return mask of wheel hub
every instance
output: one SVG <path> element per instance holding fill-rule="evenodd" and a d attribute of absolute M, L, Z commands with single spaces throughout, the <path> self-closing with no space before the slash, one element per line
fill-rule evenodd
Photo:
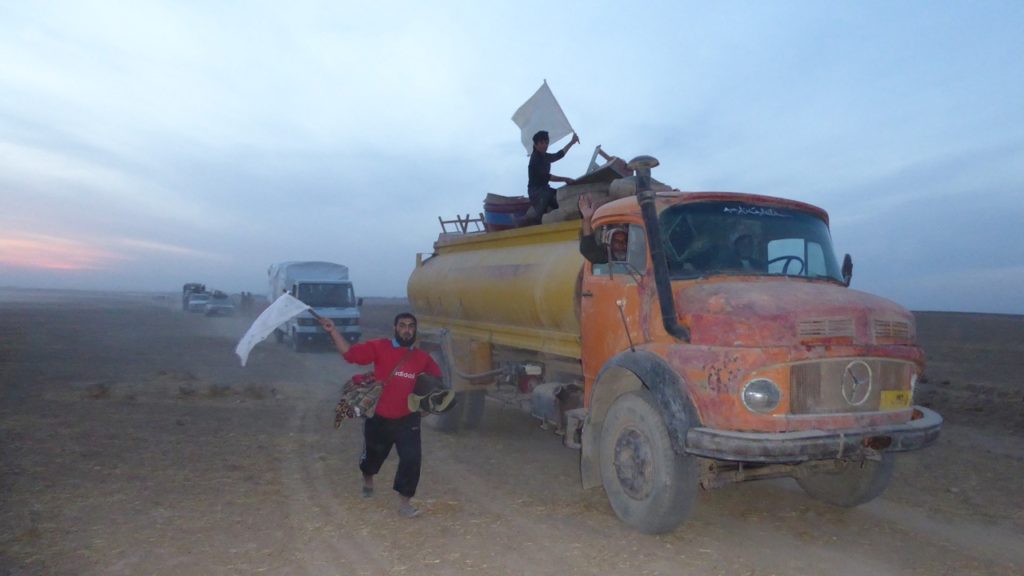
<path fill-rule="evenodd" d="M 644 500 L 649 496 L 652 490 L 653 468 L 653 460 L 650 442 L 640 431 L 630 428 L 622 431 L 615 444 L 614 467 L 619 484 L 625 493 L 632 498 L 639 500 Z"/>

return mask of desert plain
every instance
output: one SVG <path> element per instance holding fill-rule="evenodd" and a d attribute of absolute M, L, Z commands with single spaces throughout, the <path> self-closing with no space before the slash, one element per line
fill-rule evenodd
<path fill-rule="evenodd" d="M 880 498 L 855 509 L 838 509 L 810 499 L 789 479 L 736 484 L 699 494 L 696 512 L 676 532 L 657 536 L 639 535 L 617 520 L 600 489 L 584 491 L 578 481 L 578 457 L 521 408 L 489 400 L 479 429 L 452 435 L 424 427 L 424 468 L 416 500 L 425 514 L 412 520 L 398 517 L 396 498 L 388 489 L 396 464 L 395 455 L 385 464 L 374 498 L 361 498 L 356 463 L 362 447 L 358 422 L 333 427 L 333 410 L 342 382 L 357 371 L 331 351 L 297 354 L 270 339 L 256 346 L 244 369 L 232 351 L 253 317 L 208 318 L 183 312 L 175 294 L 115 293 L 2 289 L 0 293 L 0 575 L 289 574 L 397 575 L 510 574 L 566 576 L 581 574 L 818 575 L 1021 575 L 1024 568 L 1024 316 L 917 312 L 918 337 L 929 359 L 916 393 L 916 402 L 940 411 L 946 423 L 935 446 L 900 456 L 891 486 Z M 402 300 L 366 299 L 362 320 L 367 337 L 389 336 L 392 316 L 405 307 Z"/>

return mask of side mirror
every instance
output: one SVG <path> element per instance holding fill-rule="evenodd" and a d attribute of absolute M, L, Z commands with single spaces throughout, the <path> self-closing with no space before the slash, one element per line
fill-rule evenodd
<path fill-rule="evenodd" d="M 360 307 L 363 305 L 363 299 L 364 298 L 360 297 L 358 298 L 357 299 L 357 306 Z"/>
<path fill-rule="evenodd" d="M 843 262 L 841 272 L 845 285 L 849 286 L 852 278 L 853 266 L 852 259 L 850 254 L 845 254 Z"/>

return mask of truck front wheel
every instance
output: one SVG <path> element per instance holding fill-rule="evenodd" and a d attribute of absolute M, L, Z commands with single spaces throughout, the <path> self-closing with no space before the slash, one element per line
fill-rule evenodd
<path fill-rule="evenodd" d="M 807 494 L 816 499 L 836 506 L 853 507 L 866 503 L 880 495 L 887 487 L 894 469 L 894 458 L 891 454 L 883 453 L 880 460 L 846 461 L 839 463 L 836 471 L 823 472 L 809 476 L 797 477 L 796 481 Z"/>
<path fill-rule="evenodd" d="M 654 404 L 649 392 L 641 390 L 621 395 L 611 406 L 601 431 L 600 460 L 602 482 L 612 507 L 622 521 L 643 533 L 654 534 L 668 532 L 677 527 L 692 512 L 698 486 L 698 471 L 696 459 L 692 456 L 676 454 L 673 449 L 661 414 Z"/>

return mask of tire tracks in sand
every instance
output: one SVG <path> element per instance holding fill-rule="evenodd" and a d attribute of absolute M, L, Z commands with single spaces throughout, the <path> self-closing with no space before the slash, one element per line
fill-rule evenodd
<path fill-rule="evenodd" d="M 289 419 L 287 441 L 281 457 L 281 477 L 286 493 L 288 521 L 293 525 L 295 560 L 306 574 L 353 574 L 366 575 L 389 574 L 389 569 L 378 552 L 380 545 L 360 529 L 376 512 L 357 496 L 358 485 L 349 486 L 343 479 L 353 475 L 340 473 L 342 462 L 354 462 L 357 456 L 347 443 L 342 443 L 340 459 L 330 451 L 338 445 L 336 433 L 331 427 L 330 397 L 325 395 L 320 399 L 311 399 L 297 404 Z"/>

